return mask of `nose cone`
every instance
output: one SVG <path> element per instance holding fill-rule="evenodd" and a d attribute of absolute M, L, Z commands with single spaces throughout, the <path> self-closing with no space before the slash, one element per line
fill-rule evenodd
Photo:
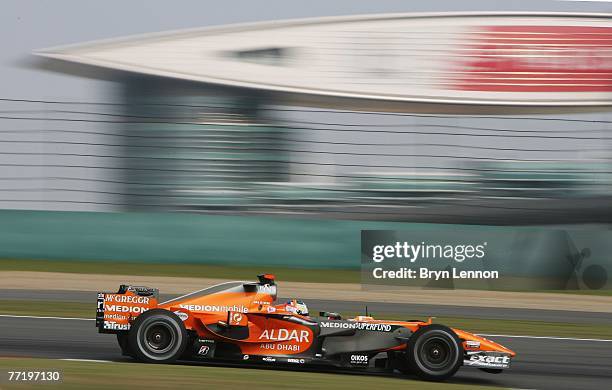
<path fill-rule="evenodd" d="M 463 345 L 465 350 L 470 350 L 487 351 L 505 353 L 509 354 L 511 357 L 515 357 L 516 353 L 500 344 L 483 337 L 467 332 L 456 329 L 453 329 L 459 338 L 463 340 Z"/>

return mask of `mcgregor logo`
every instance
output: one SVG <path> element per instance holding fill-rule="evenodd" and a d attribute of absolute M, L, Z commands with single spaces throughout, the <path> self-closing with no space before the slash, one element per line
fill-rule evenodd
<path fill-rule="evenodd" d="M 107 302 L 124 303 L 150 304 L 149 303 L 151 298 L 140 296 L 130 296 L 124 295 L 108 294 L 110 295 L 106 295 L 105 299 Z"/>
<path fill-rule="evenodd" d="M 303 342 L 310 343 L 310 332 L 306 330 L 302 330 L 274 329 L 269 330 L 265 329 L 259 337 L 259 340 L 270 341 L 288 341 Z"/>

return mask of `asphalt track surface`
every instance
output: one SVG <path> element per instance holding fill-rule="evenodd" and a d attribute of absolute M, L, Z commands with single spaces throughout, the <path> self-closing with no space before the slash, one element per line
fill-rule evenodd
<path fill-rule="evenodd" d="M 334 312 L 364 312 L 367 304 L 369 313 L 374 315 L 388 313 L 406 313 L 406 320 L 415 319 L 424 319 L 428 316 L 453 317 L 467 317 L 497 319 L 518 319 L 530 321 L 561 322 L 600 324 L 607 324 L 612 325 L 612 313 L 586 312 L 572 312 L 557 310 L 524 309 L 438 305 L 414 304 L 379 302 L 363 302 L 339 300 L 328 300 L 312 299 L 306 301 L 309 308 Z M 83 302 L 92 303 L 96 301 L 96 293 L 89 291 L 44 290 L 0 289 L 0 299 L 23 300 Z M 160 294 L 161 301 L 168 300 L 176 297 L 177 295 Z M 286 301 L 290 298 L 278 298 L 279 303 Z"/>
<path fill-rule="evenodd" d="M 492 340 L 499 342 L 517 352 L 517 358 L 513 361 L 511 369 L 501 374 L 488 374 L 475 369 L 462 368 L 451 381 L 457 383 L 498 386 L 508 388 L 539 389 L 595 389 L 600 390 L 612 388 L 612 341 L 571 339 L 488 336 Z M 120 354 L 113 335 L 98 334 L 92 320 L 8 317 L 0 315 L 0 356 L 109 360 L 126 361 Z M 542 320 L 576 321 L 587 316 L 588 322 L 612 324 L 611 315 L 604 313 L 576 313 L 551 311 L 493 308 L 471 308 L 444 306 L 400 305 L 385 303 L 368 303 L 370 310 L 382 312 L 415 312 L 430 311 L 434 315 L 468 315 L 504 318 Z M 95 302 L 95 294 L 84 292 L 49 292 L 17 290 L 0 290 L 0 299 L 37 299 L 55 301 L 66 300 Z M 329 310 L 356 311 L 364 305 L 359 302 L 309 301 L 309 305 L 321 308 L 326 306 Z"/>

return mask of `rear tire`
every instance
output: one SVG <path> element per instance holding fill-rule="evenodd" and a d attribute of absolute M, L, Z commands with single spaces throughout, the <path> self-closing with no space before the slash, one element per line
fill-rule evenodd
<path fill-rule="evenodd" d="M 145 362 L 154 363 L 171 363 L 178 359 L 184 352 L 188 339 L 188 335 L 183 323 L 177 315 L 169 311 L 162 309 L 152 309 L 138 316 L 132 325 L 128 335 L 129 347 L 137 359 Z"/>
<path fill-rule="evenodd" d="M 116 334 L 118 344 L 121 350 L 121 352 L 123 356 L 128 356 L 134 358 L 134 354 L 131 349 L 129 345 L 128 334 L 127 332 L 121 332 Z"/>
<path fill-rule="evenodd" d="M 407 344 L 406 355 L 408 370 L 424 380 L 441 381 L 449 378 L 454 375 L 461 366 L 463 362 L 463 349 L 460 341 L 456 334 L 449 328 L 438 324 L 433 324 L 421 328 L 411 336 Z"/>

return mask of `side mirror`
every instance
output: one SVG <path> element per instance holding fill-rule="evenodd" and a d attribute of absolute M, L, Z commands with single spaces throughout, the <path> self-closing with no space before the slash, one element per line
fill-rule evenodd
<path fill-rule="evenodd" d="M 341 320 L 342 318 L 340 314 L 335 312 L 327 312 L 323 311 L 319 313 L 320 318 L 321 317 L 325 317 L 330 320 Z"/>

